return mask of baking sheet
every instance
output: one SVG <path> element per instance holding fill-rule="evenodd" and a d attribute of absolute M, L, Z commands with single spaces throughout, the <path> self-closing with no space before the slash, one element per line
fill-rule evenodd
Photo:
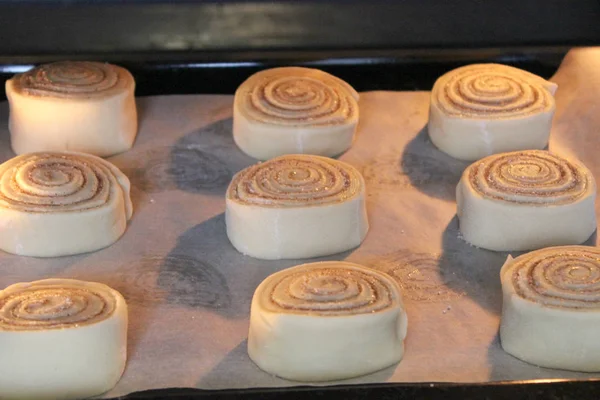
<path fill-rule="evenodd" d="M 141 127 L 134 149 L 109 159 L 131 178 L 134 215 L 125 235 L 114 246 L 94 253 L 51 259 L 39 259 L 0 254 L 0 288 L 18 282 L 54 277 L 65 277 L 106 283 L 123 293 L 130 307 L 129 359 L 123 379 L 105 397 L 119 396 L 138 390 L 171 387 L 192 387 L 208 389 L 286 386 L 298 385 L 263 373 L 249 359 L 246 352 L 249 305 L 255 287 L 269 274 L 308 260 L 264 261 L 240 255 L 227 241 L 224 222 L 224 192 L 233 173 L 256 162 L 236 148 L 231 137 L 232 96 L 163 96 L 138 99 Z M 368 187 L 368 207 L 371 229 L 363 245 L 352 251 L 309 261 L 345 259 L 388 271 L 402 283 L 409 320 L 405 359 L 397 366 L 343 383 L 400 382 L 477 382 L 558 378 L 591 378 L 600 376 L 539 368 L 519 361 L 500 350 L 497 333 L 502 302 L 498 272 L 508 254 L 475 249 L 459 238 L 455 215 L 454 188 L 466 163 L 452 159 L 434 148 L 427 137 L 428 92 L 372 92 L 360 94 L 361 119 L 356 144 L 340 158 L 362 170 Z M 558 106 L 550 149 L 563 154 L 575 154 L 600 177 L 598 134 L 600 121 L 600 50 L 590 49 L 571 52 L 554 80 L 559 83 Z M 7 104 L 0 104 L 0 161 L 11 158 L 7 128 Z M 594 235 L 587 244 L 597 243 Z"/>

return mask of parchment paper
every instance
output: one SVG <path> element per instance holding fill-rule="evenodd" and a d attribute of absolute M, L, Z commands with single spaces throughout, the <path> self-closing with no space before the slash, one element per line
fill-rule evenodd
<path fill-rule="evenodd" d="M 91 254 L 51 259 L 39 259 L 0 254 L 0 288 L 18 282 L 53 277 L 64 277 L 103 282 L 122 292 L 130 308 L 129 362 L 122 380 L 106 397 L 122 395 L 138 390 L 169 387 L 193 387 L 209 389 L 298 385 L 263 373 L 247 358 L 246 345 L 250 299 L 256 286 L 269 274 L 308 260 L 262 261 L 238 254 L 226 238 L 223 214 L 225 189 L 233 173 L 255 162 L 235 147 L 231 134 L 232 96 L 163 96 L 138 99 L 141 126 L 134 149 L 109 159 L 129 176 L 133 185 L 134 216 L 125 235 L 113 246 Z M 365 242 L 356 250 L 310 261 L 346 259 L 388 271 L 402 283 L 410 323 L 405 356 L 400 365 L 344 383 L 403 382 L 476 382 L 560 378 L 588 378 L 600 376 L 545 369 L 526 364 L 501 351 L 497 335 L 501 305 L 501 293 L 498 272 L 508 254 L 475 249 L 459 238 L 455 215 L 454 188 L 466 163 L 457 161 L 435 149 L 426 134 L 429 93 L 368 92 L 360 95 L 361 120 L 356 144 L 340 158 L 360 168 L 368 185 L 368 207 L 371 229 Z M 587 49 L 569 53 L 554 81 L 560 84 L 557 96 L 558 108 L 549 149 L 578 157 L 600 178 L 599 140 L 600 116 L 600 50 Z M 0 161 L 12 158 L 7 129 L 7 104 L 0 104 Z M 586 243 L 597 243 L 595 236 Z"/>

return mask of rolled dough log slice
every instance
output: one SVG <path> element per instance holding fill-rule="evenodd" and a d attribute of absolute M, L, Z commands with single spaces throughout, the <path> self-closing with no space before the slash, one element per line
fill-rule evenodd
<path fill-rule="evenodd" d="M 457 159 L 472 161 L 497 153 L 519 150 L 546 148 L 549 139 L 551 124 L 555 109 L 554 95 L 557 85 L 527 72 L 515 68 L 497 64 L 475 64 L 456 69 L 445 74 L 436 81 L 432 90 L 428 128 L 429 135 L 434 145 L 444 152 Z"/>
<path fill-rule="evenodd" d="M 67 61 L 42 65 L 23 74 L 17 75 L 6 82 L 6 92 L 10 107 L 9 124 L 12 147 L 16 154 L 44 151 L 61 151 L 65 150 L 84 152 L 104 157 L 131 149 L 137 133 L 137 113 L 134 95 L 135 83 L 131 74 L 123 68 L 109 64 L 93 62 L 75 62 Z"/>
<path fill-rule="evenodd" d="M 596 228 L 595 206 L 596 186 L 594 178 L 589 170 L 577 160 L 569 160 L 544 150 L 530 150 L 499 154 L 487 157 L 470 165 L 464 172 L 456 190 L 457 210 L 460 231 L 466 241 L 478 247 L 498 251 L 519 251 L 536 249 L 551 246 L 581 244 L 591 236 Z"/>
<path fill-rule="evenodd" d="M 403 358 L 405 337 L 407 330 L 407 316 L 404 310 L 399 285 L 386 274 L 354 263 L 333 261 L 305 264 L 278 272 L 266 278 L 257 288 L 252 300 L 248 341 L 248 352 L 251 359 L 264 371 L 287 379 L 301 381 L 324 381 L 350 378 L 371 373 L 399 362 Z"/>
<path fill-rule="evenodd" d="M 597 247 L 575 246 L 561 246 L 538 250 L 513 259 L 509 258 L 500 272 L 503 294 L 503 307 L 500 330 L 501 343 L 504 350 L 510 354 L 526 362 L 544 367 L 587 372 L 600 372 L 600 280 L 600 251 Z"/>
<path fill-rule="evenodd" d="M 326 156 L 339 155 L 350 147 L 353 141 L 359 117 L 358 101 L 359 95 L 350 85 L 338 78 L 322 71 L 314 69 L 294 67 L 283 67 L 258 72 L 242 83 L 235 93 L 233 127 L 234 140 L 241 150 L 252 157 L 263 160 L 287 154 L 310 154 Z"/>
<path fill-rule="evenodd" d="M 44 152 L 18 156 L 0 165 L 0 250 L 24 256 L 51 257 L 76 254 L 93 251 L 109 246 L 121 237 L 132 214 L 132 205 L 129 192 L 130 186 L 128 178 L 112 164 L 98 157 L 82 153 L 66 152 Z"/>
<path fill-rule="evenodd" d="M 290 259 L 315 257 L 341 252 L 358 246 L 366 236 L 369 227 L 366 213 L 364 180 L 355 168 L 343 162 L 323 157 L 304 155 L 287 155 L 254 165 L 236 174 L 229 186 L 226 196 L 226 221 L 228 238 L 236 249 L 242 253 L 259 259 Z"/>
<path fill-rule="evenodd" d="M 76 399 L 90 397 L 106 392 L 116 385 L 124 371 L 127 355 L 127 329 L 128 323 L 127 306 L 122 296 L 116 291 L 103 284 L 66 279 L 50 279 L 26 283 L 21 283 L 10 286 L 0 292 L 0 353 L 2 357 L 0 364 L 0 398 L 41 399 Z"/>

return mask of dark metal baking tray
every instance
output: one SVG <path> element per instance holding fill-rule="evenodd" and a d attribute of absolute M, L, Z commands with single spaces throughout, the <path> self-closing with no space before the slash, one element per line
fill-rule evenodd
<path fill-rule="evenodd" d="M 83 56 L 109 54 L 149 61 L 179 58 L 202 60 L 213 58 L 230 61 L 252 59 L 251 53 L 298 51 L 376 50 L 439 49 L 594 45 L 600 42 L 600 3 L 595 0 L 504 0 L 500 1 L 458 0 L 449 1 L 431 0 L 382 0 L 360 1 L 353 0 L 259 1 L 206 0 L 202 1 L 86 0 L 0 0 L 0 57 L 38 57 L 50 55 L 78 54 Z"/>

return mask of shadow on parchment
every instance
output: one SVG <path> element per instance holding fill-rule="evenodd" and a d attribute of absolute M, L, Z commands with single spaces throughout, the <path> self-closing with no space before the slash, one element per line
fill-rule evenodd
<path fill-rule="evenodd" d="M 213 123 L 180 138 L 173 147 L 171 158 L 172 167 L 171 172 L 174 177 L 185 177 L 192 174 L 200 165 L 205 172 L 206 178 L 196 173 L 191 179 L 176 178 L 178 188 L 181 190 L 194 192 L 198 187 L 223 188 L 223 193 L 230 181 L 233 174 L 257 162 L 254 158 L 249 157 L 238 148 L 233 139 L 232 126 L 232 119 L 228 118 Z M 227 171 L 227 178 L 223 177 Z M 200 162 L 204 157 L 206 161 Z M 221 180 L 226 180 L 223 185 Z"/>
<path fill-rule="evenodd" d="M 181 138 L 173 146 L 164 146 L 154 147 L 132 157 L 137 161 L 132 165 L 128 165 L 124 170 L 132 182 L 133 186 L 146 193 L 155 193 L 172 190 L 180 190 L 191 193 L 200 193 L 210 195 L 223 195 L 233 175 L 240 170 L 257 162 L 239 150 L 233 141 L 232 134 L 232 122 L 231 118 L 215 122 L 200 129 L 187 134 Z"/>
<path fill-rule="evenodd" d="M 596 229 L 593 234 L 583 243 L 580 245 L 589 246 L 597 246 L 597 235 L 598 233 Z"/>
<path fill-rule="evenodd" d="M 406 146 L 400 160 L 400 169 L 404 175 L 408 177 L 413 187 L 429 196 L 450 201 L 455 201 L 455 189 L 461 177 L 462 173 L 470 163 L 453 158 L 437 149 L 429 138 L 426 125 Z"/>
<path fill-rule="evenodd" d="M 159 292 L 163 293 L 165 301 L 169 303 L 187 307 L 206 309 L 228 318 L 237 318 L 245 312 L 230 286 L 228 275 L 234 272 L 228 265 L 224 265 L 229 257 L 225 245 L 227 241 L 225 232 L 223 215 L 220 215 L 207 220 L 183 233 L 177 240 L 175 247 L 163 259 L 154 259 L 158 264 L 156 279 L 156 286 Z"/>
<path fill-rule="evenodd" d="M 447 226 L 442 235 L 442 255 L 439 263 L 452 270 L 462 291 L 485 309 L 497 315 L 501 313 L 502 295 L 499 273 L 509 253 L 505 252 L 495 252 L 474 247 L 462 239 L 458 227 L 458 219 L 455 215 Z M 454 281 L 449 281 L 449 286 L 453 287 Z M 510 254 L 515 256 L 514 252 Z"/>
<path fill-rule="evenodd" d="M 247 351 L 247 340 L 244 340 L 226 355 L 225 358 L 195 384 L 197 388 L 208 389 L 221 389 L 271 387 L 284 387 L 314 385 L 321 386 L 338 385 L 363 384 L 387 382 L 394 372 L 397 366 L 397 364 L 376 372 L 360 377 L 344 380 L 317 383 L 289 381 L 270 374 L 263 371 L 254 364 L 249 357 Z"/>

